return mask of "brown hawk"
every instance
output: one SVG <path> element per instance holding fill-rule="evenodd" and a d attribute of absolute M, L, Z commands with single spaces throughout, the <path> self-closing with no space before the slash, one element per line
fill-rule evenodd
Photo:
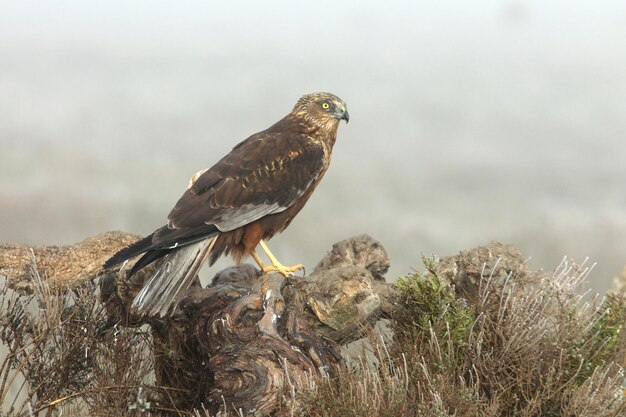
<path fill-rule="evenodd" d="M 172 313 L 206 258 L 212 265 L 221 254 L 231 254 L 237 262 L 247 255 L 251 255 L 264 272 L 277 271 L 286 276 L 296 270 L 301 269 L 302 265 L 287 267 L 278 262 L 264 241 L 285 229 L 307 201 L 329 166 L 332 149 L 336 139 L 339 122 L 350 120 L 345 103 L 335 95 L 328 93 L 315 93 L 302 96 L 289 114 L 268 128 L 249 137 L 234 147 L 232 151 L 210 168 L 200 171 L 192 177 L 189 186 L 168 216 L 168 223 L 151 234 L 117 253 L 104 264 L 105 269 L 143 254 L 129 272 L 129 276 L 158 259 L 166 256 L 164 264 L 142 289 L 133 302 L 133 307 L 144 314 L 165 316 Z M 265 265 L 255 251 L 258 244 L 267 255 L 272 265 Z"/>

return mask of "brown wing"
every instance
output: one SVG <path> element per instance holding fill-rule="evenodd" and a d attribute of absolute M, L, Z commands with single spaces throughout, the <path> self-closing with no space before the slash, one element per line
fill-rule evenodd
<path fill-rule="evenodd" d="M 162 229 L 155 234 L 153 242 L 167 240 L 175 235 L 178 239 L 183 235 L 194 235 L 197 230 L 205 229 L 209 225 L 213 225 L 221 231 L 229 231 L 250 223 L 264 216 L 283 211 L 292 205 L 314 182 L 323 172 L 326 164 L 322 146 L 311 140 L 305 135 L 267 130 L 254 135 L 238 145 L 219 162 L 199 176 L 179 200 L 169 215 L 168 227 Z"/>

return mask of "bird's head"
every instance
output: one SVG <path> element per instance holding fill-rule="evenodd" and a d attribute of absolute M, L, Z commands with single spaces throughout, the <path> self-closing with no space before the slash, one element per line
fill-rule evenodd
<path fill-rule="evenodd" d="M 336 130 L 340 120 L 349 121 L 349 114 L 345 103 L 339 98 L 333 94 L 324 92 L 319 92 L 305 95 L 300 98 L 296 104 L 293 111 L 297 115 L 302 117 L 322 128 L 328 130 Z"/>

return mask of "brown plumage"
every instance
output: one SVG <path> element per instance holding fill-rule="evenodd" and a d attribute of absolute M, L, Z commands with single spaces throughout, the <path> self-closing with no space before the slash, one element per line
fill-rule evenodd
<path fill-rule="evenodd" d="M 316 93 L 302 96 L 288 115 L 267 129 L 251 136 L 234 147 L 232 151 L 210 168 L 199 172 L 192 177 L 189 186 L 170 213 L 167 225 L 158 229 L 152 234 L 116 254 L 105 263 L 105 269 L 143 253 L 131 270 L 130 275 L 163 256 L 168 256 L 164 269 L 152 278 L 135 300 L 135 307 L 148 314 L 170 314 L 206 258 L 213 264 L 220 255 L 230 253 L 237 262 L 250 254 L 264 271 L 276 270 L 286 275 L 302 266 L 285 267 L 276 260 L 263 242 L 285 229 L 307 201 L 329 166 L 331 153 L 335 141 L 340 120 L 348 121 L 349 116 L 344 102 L 331 93 Z M 254 251 L 259 243 L 270 258 L 272 266 L 265 265 Z"/>

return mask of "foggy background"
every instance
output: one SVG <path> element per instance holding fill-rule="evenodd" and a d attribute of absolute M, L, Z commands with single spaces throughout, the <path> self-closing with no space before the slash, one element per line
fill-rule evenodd
<path fill-rule="evenodd" d="M 89 2 L 7 1 L 0 5 L 0 241 L 36 244 L 69 244 L 106 230 L 119 229 L 144 235 L 161 226 L 194 173 L 213 164 L 241 140 L 281 119 L 304 92 L 331 91 L 347 102 L 352 121 L 340 127 L 331 167 L 310 201 L 287 231 L 269 244 L 284 264 L 303 262 L 310 271 L 334 242 L 365 231 L 381 241 L 392 257 L 391 279 L 420 267 L 420 254 L 448 255 L 495 239 L 516 245 L 535 267 L 554 268 L 565 254 L 581 261 L 587 256 L 598 264 L 590 276 L 592 287 L 603 292 L 626 261 L 626 1 L 421 1 L 211 2 L 125 1 Z"/>

